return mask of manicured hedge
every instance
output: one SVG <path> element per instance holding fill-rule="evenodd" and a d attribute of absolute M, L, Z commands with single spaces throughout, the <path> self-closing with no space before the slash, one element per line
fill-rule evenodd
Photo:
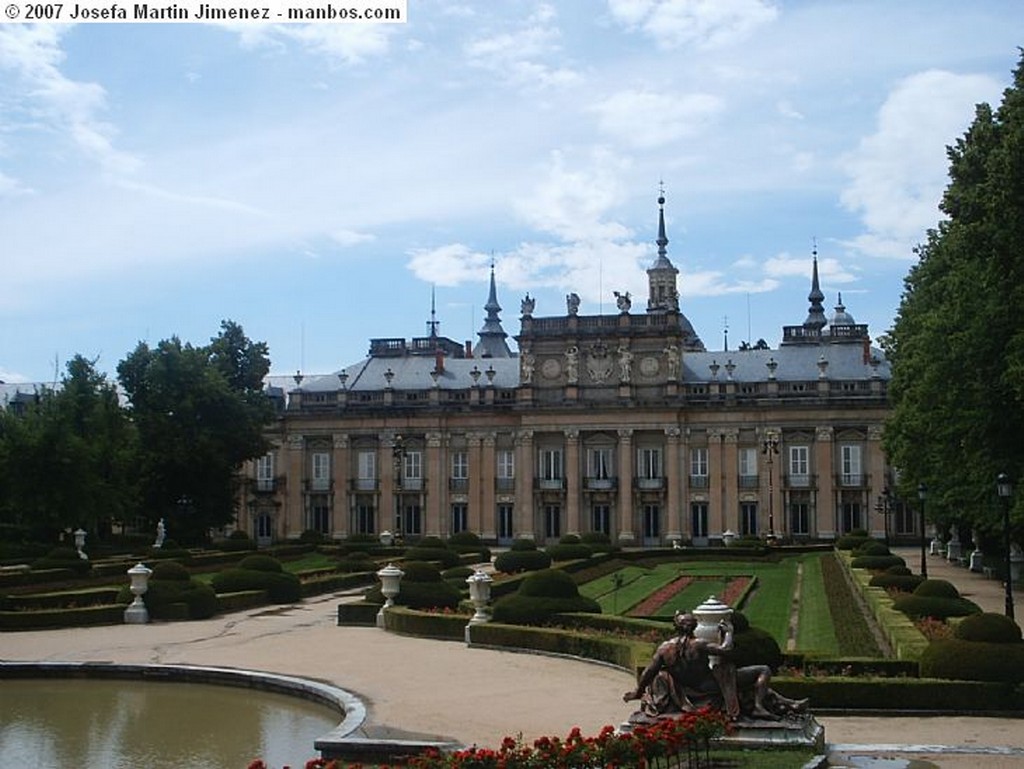
<path fill-rule="evenodd" d="M 499 554 L 494 560 L 494 567 L 496 571 L 509 574 L 528 571 L 536 571 L 549 568 L 552 561 L 551 556 L 543 551 L 535 550 L 517 550 L 513 549 Z"/>
<path fill-rule="evenodd" d="M 954 638 L 932 642 L 920 660 L 921 676 L 944 679 L 998 682 L 1012 684 L 1024 683 L 1024 643 L 995 643 L 965 640 Z"/>
<path fill-rule="evenodd" d="M 35 611 L 0 611 L 0 630 L 33 630 L 37 629 L 118 624 L 123 622 L 123 616 L 126 605 L 77 608 L 65 608 Z"/>
<path fill-rule="evenodd" d="M 968 641 L 998 643 L 1019 643 L 1022 639 L 1022 632 L 1020 626 L 1012 619 L 1002 614 L 990 613 L 983 613 L 966 617 L 961 622 L 957 623 L 954 629 L 954 637 L 963 640 Z"/>
<path fill-rule="evenodd" d="M 841 677 L 799 678 L 775 676 L 771 686 L 789 698 L 809 698 L 811 711 L 835 710 L 842 712 L 855 709 L 876 710 L 948 711 L 964 712 L 1018 711 L 1024 708 L 1024 690 L 1007 684 L 907 678 L 855 678 Z"/>
<path fill-rule="evenodd" d="M 217 594 L 256 590 L 263 590 L 267 592 L 270 601 L 277 604 L 298 602 L 302 598 L 300 580 L 292 574 L 271 572 L 239 568 L 230 568 L 217 573 L 210 582 Z"/>
<path fill-rule="evenodd" d="M 564 561 L 589 559 L 594 553 L 588 545 L 579 543 L 573 544 L 569 543 L 567 544 L 559 544 L 546 547 L 544 552 L 546 552 L 553 562 Z"/>
<path fill-rule="evenodd" d="M 893 566 L 905 566 L 905 562 L 902 557 L 894 555 L 866 555 L 854 557 L 850 565 L 853 568 L 860 568 L 875 571 L 883 571 Z"/>
<path fill-rule="evenodd" d="M 952 617 L 958 617 L 981 613 L 980 607 L 968 599 L 960 598 L 948 598 L 924 596 L 914 594 L 896 598 L 892 604 L 895 609 L 913 619 L 928 617 L 939 619 L 946 619 Z"/>
<path fill-rule="evenodd" d="M 924 581 L 924 578 L 918 575 L 902 575 L 889 573 L 875 574 L 869 582 L 870 586 L 886 589 L 893 589 L 910 594 Z"/>
<path fill-rule="evenodd" d="M 493 608 L 493 621 L 510 624 L 542 624 L 555 614 L 566 612 L 591 612 L 600 615 L 601 609 L 597 601 L 580 595 L 576 584 L 570 575 L 554 568 L 535 572 L 526 577 L 515 594 L 505 596 L 495 601 Z"/>
<path fill-rule="evenodd" d="M 914 591 L 914 595 L 924 597 L 955 599 L 960 598 L 960 594 L 957 588 L 951 583 L 945 580 L 935 579 L 925 579 Z"/>

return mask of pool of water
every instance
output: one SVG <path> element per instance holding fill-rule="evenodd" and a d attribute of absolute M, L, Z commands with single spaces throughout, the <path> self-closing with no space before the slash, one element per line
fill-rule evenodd
<path fill-rule="evenodd" d="M 270 767 L 300 766 L 318 754 L 313 747 L 314 740 L 337 726 L 341 716 L 329 707 L 287 695 L 236 687 L 205 684 L 149 681 L 61 679 L 14 679 L 0 681 L 0 768 L 69 766 L 102 769 L 245 769 L 254 758 L 263 758 Z"/>

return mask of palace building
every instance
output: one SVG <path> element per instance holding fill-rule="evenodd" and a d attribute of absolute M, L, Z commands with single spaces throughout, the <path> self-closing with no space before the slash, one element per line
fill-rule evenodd
<path fill-rule="evenodd" d="M 709 352 L 680 307 L 676 268 L 668 258 L 663 196 L 659 201 L 657 257 L 648 271 L 647 307 L 637 308 L 629 295 L 616 293 L 617 310 L 612 314 L 582 315 L 578 296 L 569 293 L 564 314 L 539 315 L 529 294 L 521 302 L 516 351 L 503 327 L 492 268 L 485 320 L 474 345 L 438 336 L 436 322 L 426 337 L 371 339 L 367 357 L 330 375 L 274 380 L 280 411 L 268 434 L 273 450 L 246 468 L 237 526 L 263 542 L 295 538 L 308 529 L 334 538 L 388 531 L 408 539 L 471 530 L 492 544 L 504 545 L 524 536 L 548 544 L 565 535 L 597 531 L 627 546 L 707 545 L 732 535 L 827 540 L 858 528 L 879 536 L 918 536 L 909 510 L 888 505 L 889 470 L 881 443 L 890 368 L 881 351 L 872 346 L 867 326 L 856 323 L 839 299 L 831 317 L 826 317 L 815 255 L 806 320 L 785 328 L 777 350 L 764 345 Z"/>

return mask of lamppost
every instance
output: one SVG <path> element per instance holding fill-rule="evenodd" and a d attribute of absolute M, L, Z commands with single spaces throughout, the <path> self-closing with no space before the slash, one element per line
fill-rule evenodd
<path fill-rule="evenodd" d="M 779 453 L 779 441 L 778 436 L 774 433 L 769 433 L 763 442 L 762 450 L 766 457 L 766 461 L 768 473 L 768 489 L 769 515 L 768 538 L 769 542 L 774 541 L 775 537 L 774 526 L 774 498 L 773 475 L 773 456 Z"/>
<path fill-rule="evenodd" d="M 920 531 L 920 573 L 923 578 L 927 579 L 927 573 L 925 533 L 925 503 L 927 495 L 927 486 L 923 483 L 919 483 L 918 487 Z"/>
<path fill-rule="evenodd" d="M 996 478 L 997 492 L 1002 502 L 1005 554 L 1005 616 L 1014 619 L 1014 608 L 1012 592 L 1012 581 L 1011 566 L 1009 500 L 1012 493 L 1012 484 L 1007 473 L 1000 473 Z"/>
<path fill-rule="evenodd" d="M 393 452 L 394 475 L 395 481 L 395 531 L 397 535 L 401 536 L 404 531 L 402 516 L 403 466 L 406 455 L 405 439 L 400 433 L 394 437 Z"/>
<path fill-rule="evenodd" d="M 892 511 L 892 497 L 889 487 L 884 487 L 882 494 L 877 498 L 875 509 L 883 518 L 884 531 L 886 542 L 889 543 L 889 533 L 890 529 L 889 518 Z"/>

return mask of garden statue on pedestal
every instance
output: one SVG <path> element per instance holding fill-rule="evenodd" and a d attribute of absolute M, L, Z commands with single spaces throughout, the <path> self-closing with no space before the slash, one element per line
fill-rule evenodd
<path fill-rule="evenodd" d="M 640 699 L 640 709 L 628 718 L 631 724 L 648 723 L 708 706 L 724 710 L 734 722 L 742 718 L 776 720 L 799 716 L 806 712 L 807 701 L 789 699 L 770 688 L 771 670 L 767 665 L 754 665 L 738 668 L 728 660 L 733 647 L 732 624 L 723 620 L 719 625 L 719 639 L 717 643 L 696 637 L 697 622 L 695 615 L 677 613 L 672 621 L 678 634 L 660 645 L 649 664 L 641 674 L 636 689 L 625 693 L 623 699 L 627 701 Z M 717 663 L 712 668 L 710 656 L 718 657 Z"/>
<path fill-rule="evenodd" d="M 155 541 L 153 547 L 157 549 L 162 548 L 166 535 L 166 529 L 164 520 L 162 517 L 158 522 L 156 528 L 157 532 Z"/>

